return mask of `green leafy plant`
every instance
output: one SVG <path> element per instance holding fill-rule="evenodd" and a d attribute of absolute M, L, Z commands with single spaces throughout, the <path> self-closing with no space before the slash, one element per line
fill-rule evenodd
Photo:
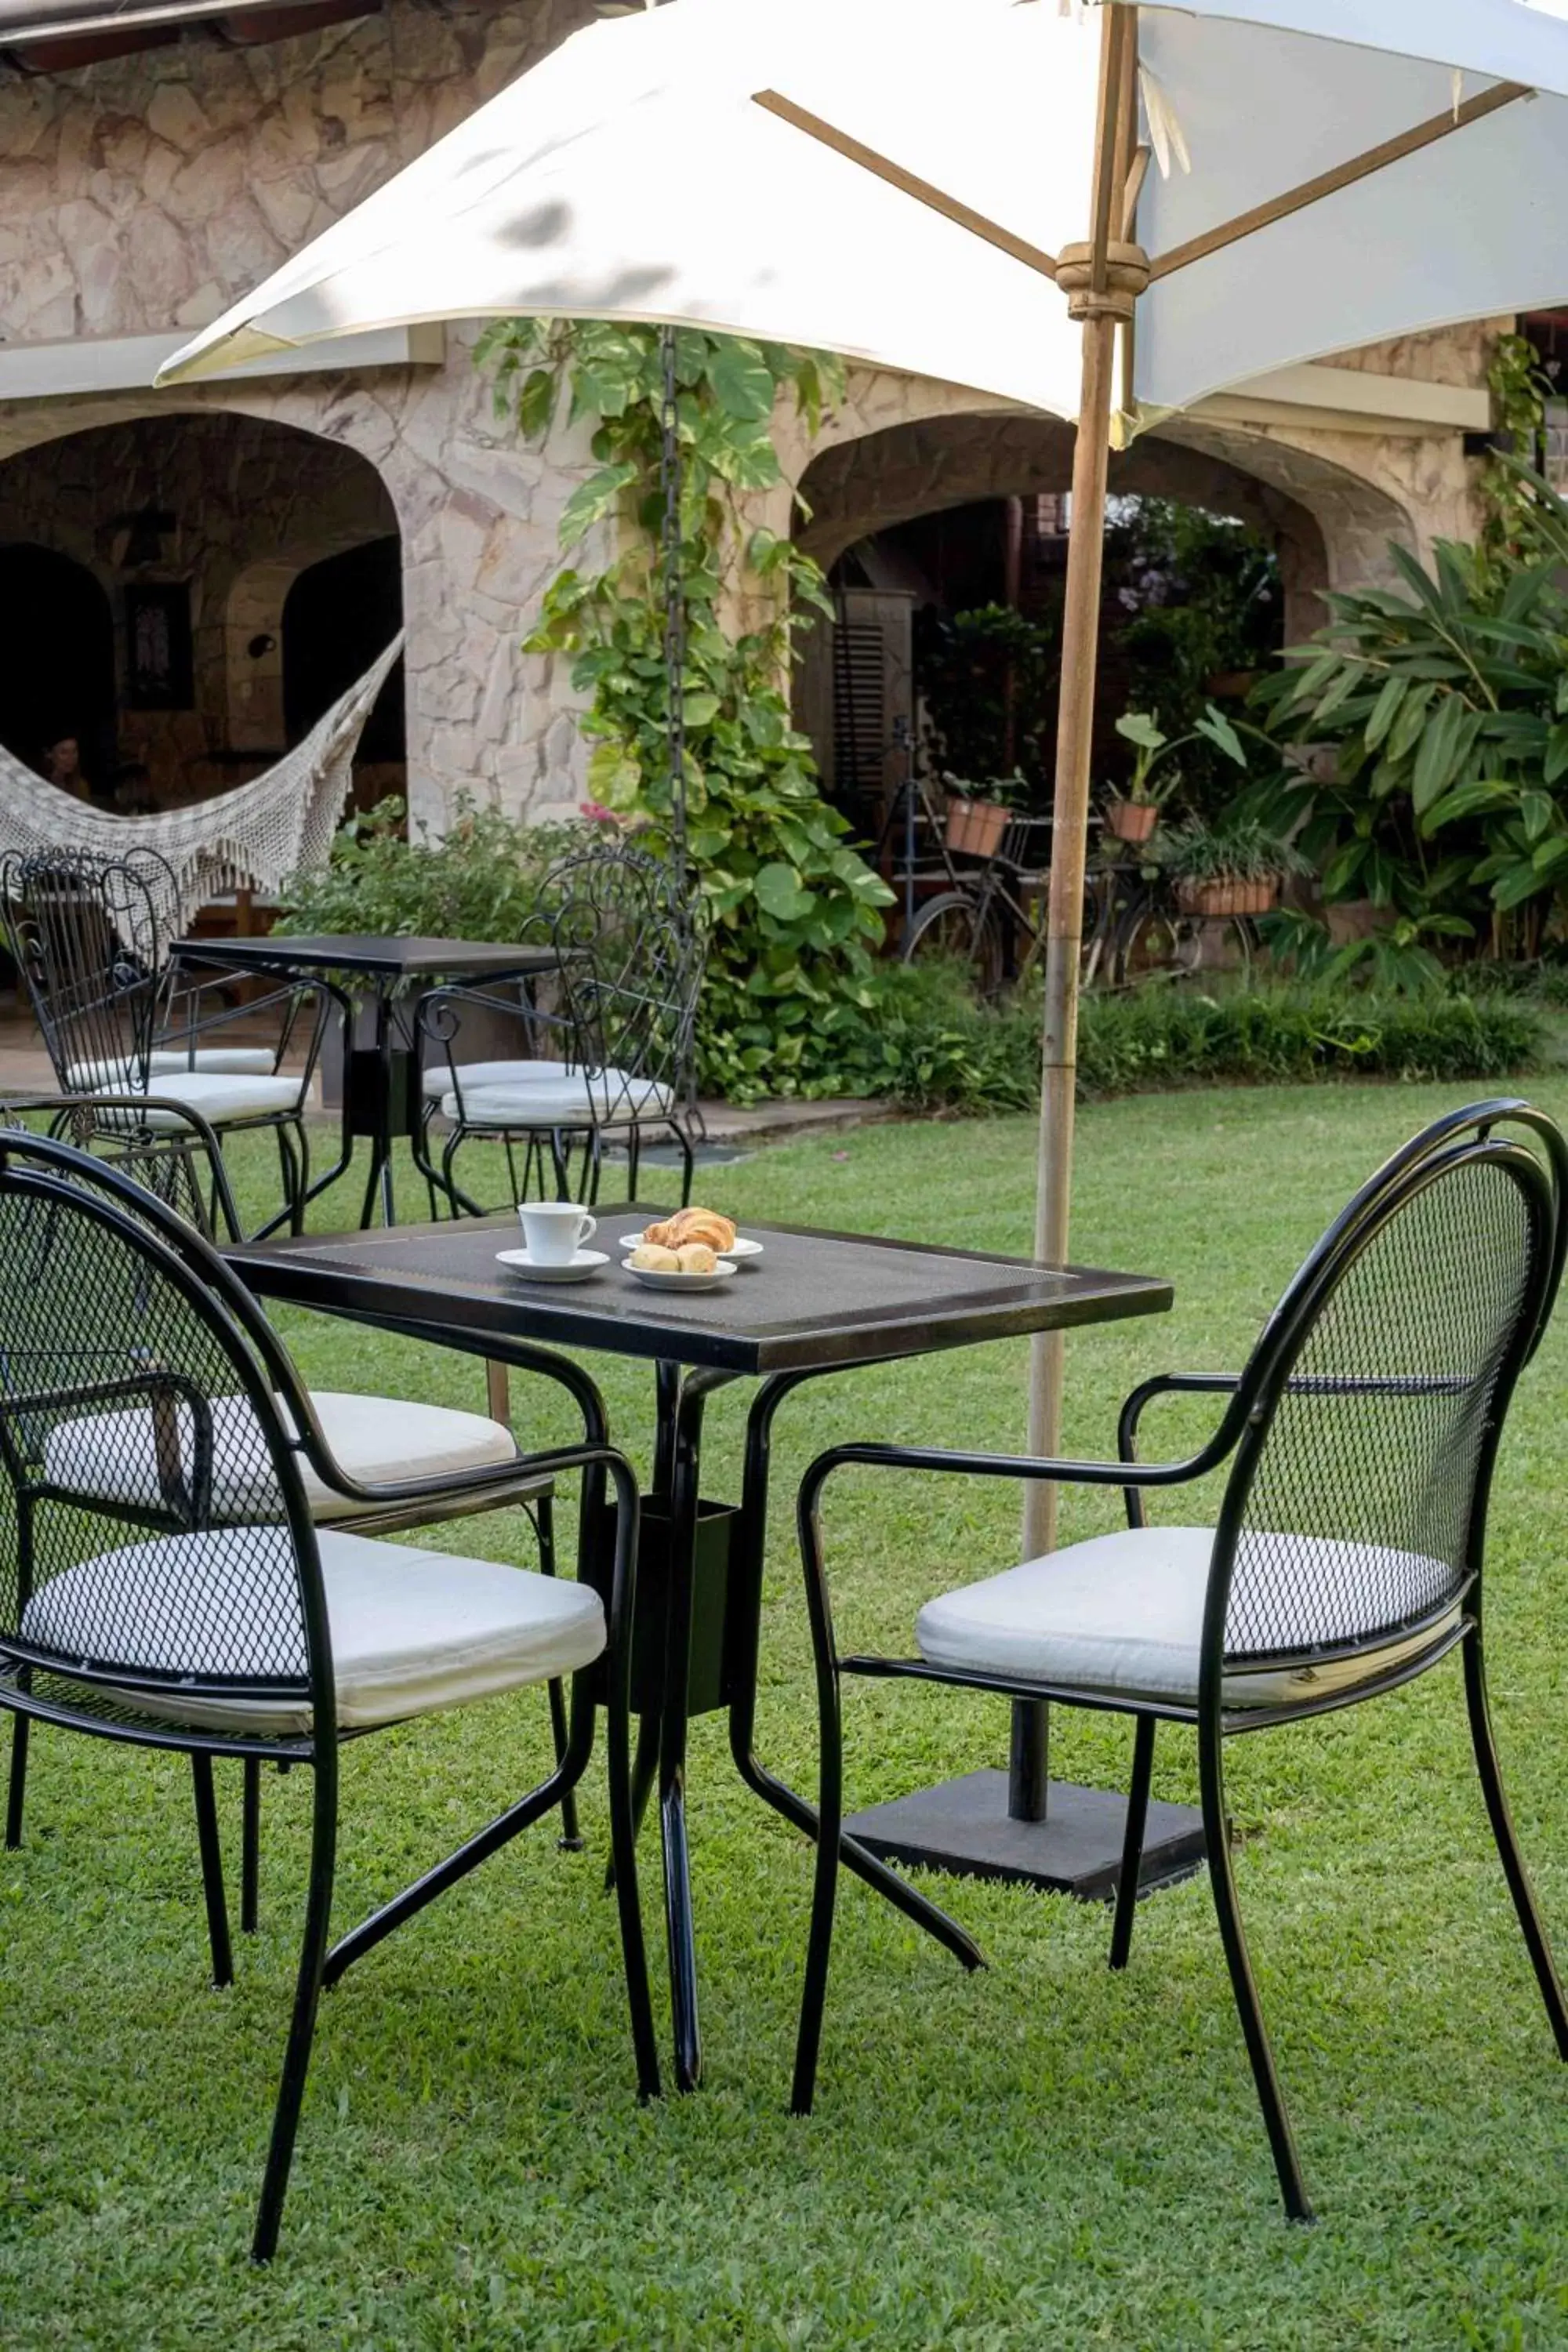
<path fill-rule="evenodd" d="M 1243 771 L 1247 767 L 1247 754 L 1237 730 L 1212 701 L 1191 729 L 1173 739 L 1160 730 L 1158 711 L 1127 711 L 1115 721 L 1117 734 L 1135 748 L 1134 765 L 1123 796 L 1132 803 L 1163 805 L 1183 782 L 1183 772 L 1175 756 L 1193 743 L 1204 742 L 1211 745 Z"/>
<path fill-rule="evenodd" d="M 437 841 L 405 838 L 405 803 L 391 798 L 368 814 L 352 818 L 336 835 L 327 865 L 294 875 L 283 884 L 284 914 L 275 928 L 282 935 L 352 932 L 510 942 L 521 940 L 530 919 L 540 911 L 545 876 L 558 859 L 594 836 L 591 824 L 529 825 L 458 795 L 447 831 Z"/>
<path fill-rule="evenodd" d="M 925 715 L 927 755 L 931 767 L 976 778 L 1016 773 L 1032 778 L 1025 805 L 1033 806 L 1044 793 L 1047 766 L 1047 738 L 1052 720 L 1060 625 L 1030 619 L 1007 605 L 989 604 L 942 616 L 926 611 L 917 618 L 916 667 Z"/>
<path fill-rule="evenodd" d="M 1033 808 L 1037 795 L 1035 788 L 1027 778 L 1016 771 L 1009 775 L 992 775 L 978 781 L 968 781 L 945 770 L 940 778 L 943 790 L 951 798 L 964 798 L 1002 806 L 1016 812 L 1026 812 Z"/>
<path fill-rule="evenodd" d="M 687 620 L 682 708 L 688 856 L 712 921 L 712 946 L 698 1037 L 701 1081 L 732 1097 L 831 1092 L 853 1081 L 866 1060 L 888 888 L 850 845 L 847 822 L 821 797 L 807 739 L 792 726 L 787 690 L 793 626 L 801 605 L 830 611 L 817 568 L 782 536 L 743 530 L 738 499 L 782 479 L 770 429 L 776 402 L 791 396 L 811 431 L 840 383 L 836 362 L 781 346 L 682 330 L 676 338 L 677 415 L 683 471 L 679 547 Z M 566 653 L 575 688 L 588 695 L 589 789 L 595 802 L 646 828 L 655 848 L 668 846 L 673 803 L 658 543 L 663 367 L 658 330 L 608 323 L 509 319 L 487 329 L 477 355 L 494 368 L 496 406 L 532 439 L 544 432 L 565 394 L 572 419 L 591 419 L 596 471 L 574 492 L 562 520 L 568 546 L 609 519 L 621 524 L 621 545 L 600 572 L 565 568 L 550 585 L 525 649 Z M 749 593 L 767 601 L 774 616 L 750 631 L 727 625 L 733 601 Z"/>
<path fill-rule="evenodd" d="M 1504 938 L 1501 919 L 1523 909 L 1518 942 L 1532 950 L 1568 874 L 1568 608 L 1557 571 L 1568 550 L 1568 509 L 1540 477 L 1534 477 L 1525 556 L 1499 569 L 1475 549 L 1442 542 L 1430 575 L 1405 549 L 1390 549 L 1404 587 L 1331 596 L 1331 623 L 1298 660 L 1255 694 L 1279 735 L 1333 747 L 1331 768 L 1287 762 L 1248 799 L 1250 809 L 1290 835 L 1321 874 L 1328 902 L 1365 898 L 1432 939 Z"/>
<path fill-rule="evenodd" d="M 1527 336 L 1513 332 L 1498 338 L 1488 371 L 1494 427 L 1507 440 L 1508 449 L 1496 451 L 1483 464 L 1479 487 L 1486 511 L 1480 543 L 1483 562 L 1495 577 L 1517 562 L 1532 538 L 1536 493 L 1530 467 L 1535 462 L 1544 425 L 1545 404 L 1553 390 Z"/>
<path fill-rule="evenodd" d="M 1173 877 L 1192 884 L 1214 881 L 1256 881 L 1277 878 L 1303 870 L 1305 862 L 1295 847 L 1263 822 L 1242 814 L 1233 814 L 1211 822 L 1193 817 L 1164 837 L 1159 863 Z"/>

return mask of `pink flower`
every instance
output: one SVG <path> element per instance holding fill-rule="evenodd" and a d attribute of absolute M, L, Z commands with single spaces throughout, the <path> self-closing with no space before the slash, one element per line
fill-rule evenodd
<path fill-rule="evenodd" d="M 590 800 L 580 803 L 580 813 L 583 817 L 592 822 L 603 824 L 617 824 L 619 820 L 616 813 L 604 805 Z"/>

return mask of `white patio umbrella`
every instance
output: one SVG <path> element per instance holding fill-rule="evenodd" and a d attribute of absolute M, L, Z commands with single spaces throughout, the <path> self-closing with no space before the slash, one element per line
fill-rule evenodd
<path fill-rule="evenodd" d="M 1058 1263 L 1068 1255 L 1077 992 L 1107 454 L 1113 435 L 1258 373 L 1371 341 L 1560 299 L 1568 273 L 1568 26 L 1506 0 L 682 0 L 579 32 L 177 353 L 159 381 L 185 382 L 285 349 L 396 323 L 525 312 L 686 322 L 813 346 L 990 391 L 1079 422 L 1052 857 L 1037 1255 Z M 1061 1343 L 1037 1342 L 1029 1436 L 1037 1452 L 1057 1444 Z M 1050 1540 L 1049 1498 L 1035 1489 L 1031 1532 L 1037 1549 Z"/>

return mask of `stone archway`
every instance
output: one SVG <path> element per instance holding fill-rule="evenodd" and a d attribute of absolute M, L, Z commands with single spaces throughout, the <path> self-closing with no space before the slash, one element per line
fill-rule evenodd
<path fill-rule="evenodd" d="M 0 539 L 29 539 L 89 572 L 113 615 L 115 645 L 108 785 L 119 766 L 145 771 L 145 790 L 156 807 L 210 798 L 279 755 L 287 744 L 282 694 L 282 611 L 290 583 L 313 562 L 396 535 L 396 511 L 374 466 L 342 443 L 275 420 L 213 409 L 143 409 L 142 413 L 47 436 L 0 464 Z M 165 691 L 152 690 L 133 655 L 132 635 L 151 605 L 179 656 Z"/>
<path fill-rule="evenodd" d="M 1237 517 L 1271 541 L 1278 552 L 1286 595 L 1286 639 L 1297 643 L 1321 624 L 1321 591 L 1373 574 L 1389 540 L 1411 543 L 1410 518 L 1395 498 L 1342 466 L 1258 433 L 1183 419 L 1142 437 L 1111 463 L 1111 491 L 1164 497 Z M 798 493 L 808 518 L 796 535 L 802 547 L 827 567 L 858 539 L 940 509 L 1017 495 L 1062 492 L 1070 488 L 1074 429 L 1058 419 L 993 408 L 930 415 L 832 442 L 808 463 L 799 479 Z"/>

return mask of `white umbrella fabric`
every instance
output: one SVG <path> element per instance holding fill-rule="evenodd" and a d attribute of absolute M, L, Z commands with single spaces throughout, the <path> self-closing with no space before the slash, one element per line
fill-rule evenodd
<path fill-rule="evenodd" d="M 1054 1263 L 1067 1256 L 1078 975 L 1107 452 L 1111 435 L 1256 374 L 1362 343 L 1558 300 L 1568 267 L 1568 26 L 1509 0 L 679 0 L 579 32 L 177 353 L 159 381 L 181 383 L 304 343 L 397 323 L 522 311 L 686 322 L 808 345 L 989 391 L 1079 422 L 1055 803 L 1037 1255 Z M 1036 1345 L 1030 1446 L 1055 1446 L 1062 1361 L 1057 1338 Z M 1032 1490 L 1030 1532 L 1037 1549 L 1051 1538 L 1049 1491 Z"/>

